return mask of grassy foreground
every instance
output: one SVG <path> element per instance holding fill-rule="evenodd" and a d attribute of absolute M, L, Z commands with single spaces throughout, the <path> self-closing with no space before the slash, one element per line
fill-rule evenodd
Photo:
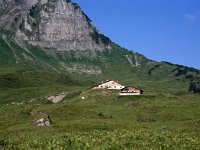
<path fill-rule="evenodd" d="M 171 79 L 161 80 L 163 81 L 153 79 L 149 80 L 135 80 L 135 78 L 125 78 L 119 81 L 125 84 L 132 84 L 140 87 L 145 90 L 145 94 L 140 96 L 118 96 L 119 91 L 111 90 L 93 90 L 88 88 L 94 85 L 95 78 L 91 81 L 84 80 L 80 78 L 74 79 L 67 75 L 38 70 L 19 70 L 2 70 L 0 73 L 0 149 L 6 150 L 9 149 L 22 149 L 26 150 L 31 149 L 109 149 L 143 149 L 182 149 L 195 150 L 200 149 L 200 94 L 191 94 L 187 92 L 189 84 L 187 81 L 182 81 Z M 32 123 L 36 120 L 47 115 L 50 116 L 53 123 L 50 127 L 37 127 Z M 54 104 L 46 100 L 48 97 L 62 92 L 66 92 L 67 96 L 60 103 Z"/>
<path fill-rule="evenodd" d="M 23 150 L 32 149 L 57 149 L 61 150 L 70 149 L 111 149 L 115 150 L 128 149 L 160 149 L 164 150 L 175 149 L 182 149 L 180 150 L 189 149 L 200 149 L 200 142 L 198 138 L 190 136 L 186 134 L 174 134 L 171 132 L 165 132 L 157 133 L 150 131 L 141 130 L 133 131 L 122 130 L 106 131 L 99 131 L 97 130 L 92 132 L 78 133 L 68 133 L 62 136 L 58 137 L 54 137 L 44 140 L 31 140 L 17 145 L 9 142 L 10 141 L 4 141 L 2 149 L 25 149 Z"/>
<path fill-rule="evenodd" d="M 133 97 L 133 96 L 122 97 L 118 96 L 118 91 L 100 90 L 86 90 L 77 86 L 75 87 L 67 88 L 71 89 L 70 94 L 61 103 L 57 104 L 46 103 L 38 101 L 32 104 L 27 103 L 20 105 L 4 104 L 0 105 L 0 148 L 3 149 L 167 149 L 165 150 L 172 149 L 200 149 L 200 112 L 200 96 L 196 95 L 175 93 L 151 93 L 140 96 Z M 32 124 L 34 120 L 43 115 L 41 114 L 49 114 L 53 122 L 52 126 L 48 127 L 36 127 Z M 82 92 L 75 93 L 78 90 L 82 90 Z"/>

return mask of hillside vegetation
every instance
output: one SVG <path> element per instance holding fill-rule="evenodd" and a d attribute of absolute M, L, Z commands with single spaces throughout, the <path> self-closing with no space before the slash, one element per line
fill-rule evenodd
<path fill-rule="evenodd" d="M 90 51 L 82 51 L 60 52 L 52 50 L 47 50 L 26 44 L 22 45 L 17 44 L 14 39 L 12 33 L 8 32 L 2 31 L 0 35 L 0 136 L 0 149 L 108 149 L 199 149 L 200 134 L 200 99 L 199 94 L 188 93 L 188 91 L 191 80 L 195 82 L 199 81 L 200 75 L 199 70 L 179 65 L 175 65 L 167 62 L 157 62 L 150 60 L 138 53 L 129 51 L 120 47 L 112 43 L 112 49 L 100 52 Z M 112 79 L 117 81 L 124 85 L 133 85 L 145 91 L 144 95 L 136 96 L 119 96 L 119 91 L 105 90 L 92 90 L 91 87 L 106 79 Z M 36 127 L 33 122 L 42 117 L 49 115 L 53 123 L 50 127 Z M 46 99 L 63 92 L 68 94 L 61 102 L 54 104 Z"/>
<path fill-rule="evenodd" d="M 199 149 L 199 145 L 200 137 L 199 133 L 200 127 L 200 114 L 198 113 L 200 108 L 200 99 L 199 95 L 172 93 L 168 91 L 165 93 L 152 93 L 139 96 L 130 96 L 124 97 L 118 96 L 118 91 L 102 90 L 82 90 L 79 88 L 70 88 L 69 95 L 60 103 L 56 104 L 46 103 L 41 103 L 41 101 L 37 101 L 33 103 L 27 103 L 20 105 L 4 104 L 0 105 L 0 136 L 0 145 L 1 149 L 127 149 L 170 149 Z M 37 127 L 33 125 L 33 121 L 37 119 L 42 115 L 40 114 L 47 114 L 50 116 L 53 123 L 51 127 Z M 81 91 L 81 92 L 77 93 L 74 91 Z"/>

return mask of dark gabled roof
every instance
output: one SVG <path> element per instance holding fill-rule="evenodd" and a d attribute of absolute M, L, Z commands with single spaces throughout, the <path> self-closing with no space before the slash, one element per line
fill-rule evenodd
<path fill-rule="evenodd" d="M 141 92 L 145 92 L 144 91 L 134 86 L 130 85 L 128 86 L 126 86 L 120 90 L 122 91 L 127 88 L 132 87 L 130 88 L 134 88 L 141 91 Z"/>

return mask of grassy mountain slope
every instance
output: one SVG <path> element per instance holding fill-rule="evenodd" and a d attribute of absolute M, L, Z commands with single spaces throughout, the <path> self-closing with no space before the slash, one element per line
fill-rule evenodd
<path fill-rule="evenodd" d="M 7 103 L 16 102 L 20 103 L 21 102 L 26 103 L 32 101 L 40 102 L 45 103 L 48 96 L 51 96 L 64 91 L 68 92 L 73 91 L 73 87 L 77 90 L 81 89 L 82 83 L 69 77 L 69 76 L 59 74 L 51 72 L 39 71 L 25 71 L 19 70 L 21 71 L 17 71 L 6 73 L 7 72 L 1 73 L 0 74 L 0 103 L 3 104 Z M 87 86 L 85 84 L 84 88 Z"/>
<path fill-rule="evenodd" d="M 74 79 L 84 81 L 86 85 L 88 85 L 87 81 L 92 81 L 97 83 L 103 80 L 110 79 L 117 80 L 123 84 L 128 85 L 134 85 L 139 87 L 148 92 L 163 92 L 167 89 L 173 92 L 187 92 L 190 80 L 199 80 L 200 76 L 199 70 L 193 68 L 189 68 L 184 66 L 171 64 L 166 62 L 156 62 L 148 59 L 142 55 L 134 52 L 129 51 L 113 44 L 111 50 L 106 50 L 102 52 L 88 51 L 83 51 L 59 52 L 52 50 L 47 50 L 29 45 L 20 45 L 16 43 L 11 32 L 5 31 L 2 30 L 0 36 L 0 72 L 1 82 L 0 89 L 1 91 L 0 100 L 5 102 L 29 100 L 35 97 L 33 96 L 39 97 L 49 92 L 44 92 L 46 88 L 39 85 L 43 85 L 52 88 L 52 94 L 55 94 L 58 90 L 53 91 L 53 89 L 60 89 L 53 85 L 57 84 L 54 79 L 64 75 L 73 76 Z M 51 77 L 43 80 L 38 80 L 39 75 L 43 79 L 46 75 Z M 12 86 L 13 91 L 7 90 L 6 84 Z M 28 90 L 31 86 L 35 88 Z M 64 81 L 62 85 L 66 86 Z"/>
<path fill-rule="evenodd" d="M 148 59 L 142 55 L 134 52 L 129 51 L 118 46 L 113 44 L 111 50 L 106 50 L 102 52 L 88 51 L 82 51 L 60 52 L 52 50 L 45 50 L 41 48 L 22 44 L 21 46 L 14 41 L 12 34 L 5 33 L 1 33 L 0 36 L 0 64 L 1 70 L 6 69 L 31 69 L 48 70 L 60 73 L 67 74 L 71 73 L 79 75 L 86 75 L 102 77 L 123 78 L 134 76 L 135 78 L 148 79 L 150 78 L 160 80 L 172 78 L 195 79 L 200 77 L 200 71 L 196 69 L 178 65 L 171 64 L 166 62 L 159 63 Z"/>

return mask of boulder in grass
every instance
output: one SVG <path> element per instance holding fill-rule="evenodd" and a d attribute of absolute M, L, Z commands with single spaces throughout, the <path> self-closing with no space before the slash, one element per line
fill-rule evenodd
<path fill-rule="evenodd" d="M 49 116 L 47 117 L 36 120 L 34 124 L 36 125 L 34 126 L 49 126 L 53 123 L 52 122 Z"/>
<path fill-rule="evenodd" d="M 67 93 L 63 92 L 54 96 L 52 96 L 46 99 L 48 100 L 54 102 L 52 103 L 57 103 L 61 101 L 66 97 Z"/>

